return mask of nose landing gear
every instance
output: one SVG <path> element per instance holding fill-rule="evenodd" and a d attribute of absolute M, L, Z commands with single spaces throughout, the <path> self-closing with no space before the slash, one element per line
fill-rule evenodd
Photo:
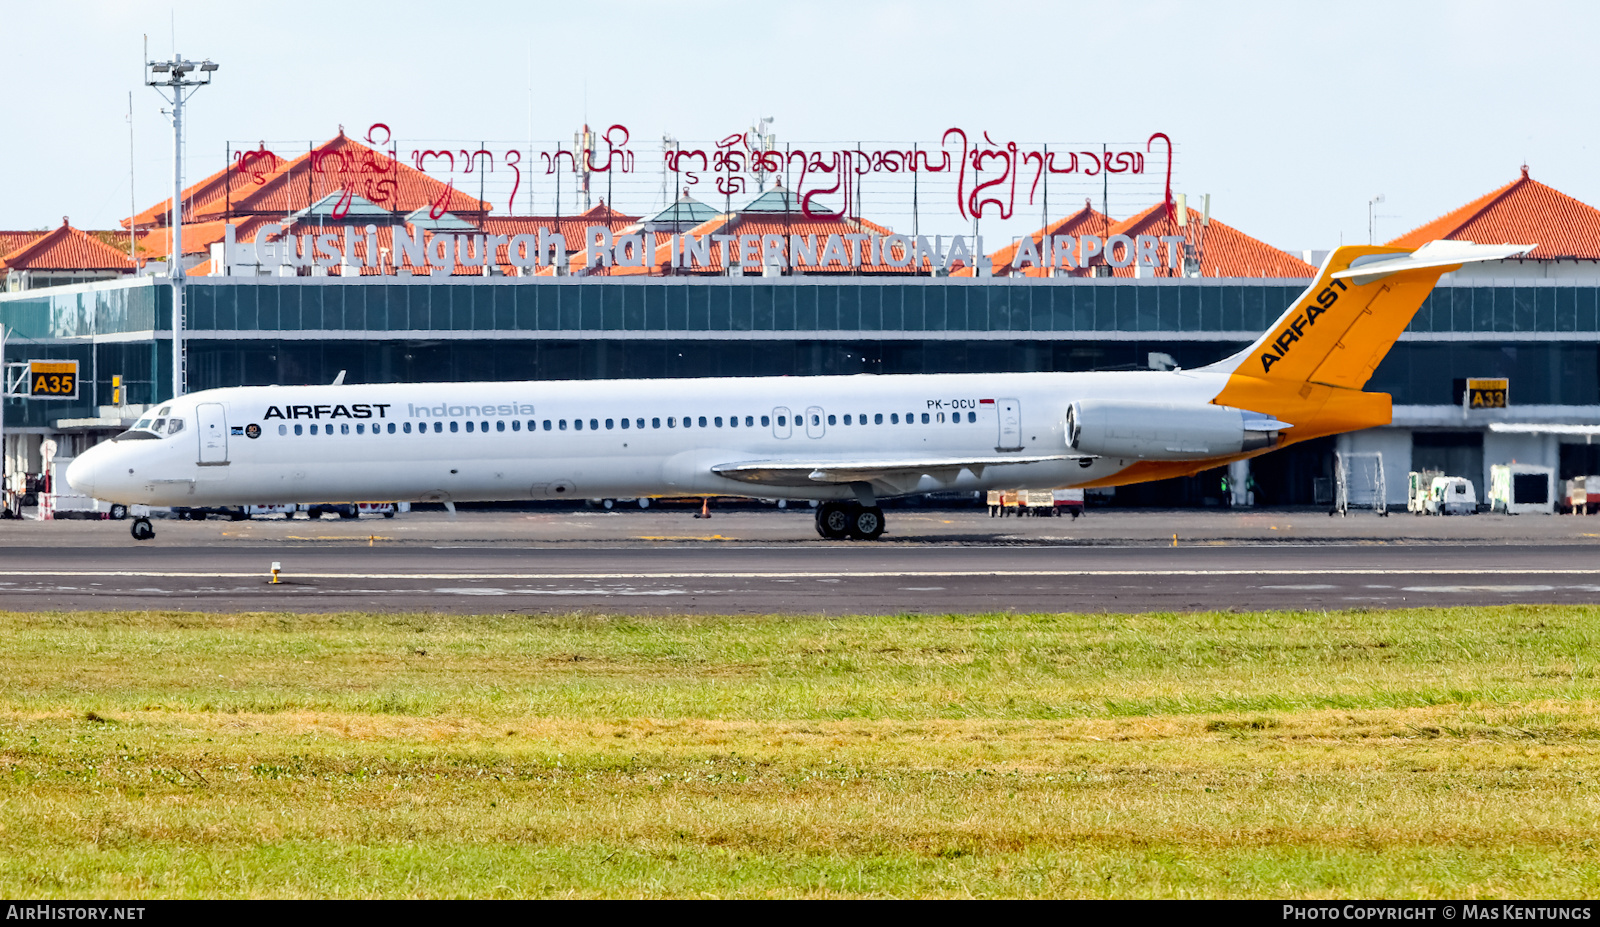
<path fill-rule="evenodd" d="M 816 528 L 822 538 L 832 540 L 850 539 L 865 540 L 875 540 L 883 534 L 886 524 L 882 509 L 876 505 L 864 506 L 854 502 L 825 502 L 819 506 L 816 512 Z"/>
<path fill-rule="evenodd" d="M 156 534 L 149 518 L 145 517 L 138 517 L 133 520 L 131 527 L 131 534 L 134 539 L 138 541 L 143 541 L 153 539 Z"/>

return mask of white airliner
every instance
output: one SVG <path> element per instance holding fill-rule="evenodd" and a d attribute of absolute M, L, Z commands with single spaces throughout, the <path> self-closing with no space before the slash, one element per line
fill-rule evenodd
<path fill-rule="evenodd" d="M 1183 371 L 921 375 L 244 387 L 202 391 L 162 404 L 117 438 L 88 450 L 71 464 L 66 477 L 76 491 L 107 501 L 158 506 L 308 503 L 370 499 L 441 502 L 651 496 L 744 496 L 819 501 L 815 526 L 824 539 L 876 539 L 886 527 L 878 499 L 933 491 L 1113 486 L 1194 473 L 1310 438 L 1389 423 L 1390 396 L 1360 390 L 1442 274 L 1471 261 L 1502 259 L 1535 246 L 1439 241 L 1415 250 L 1345 246 L 1331 253 L 1317 279 L 1266 333 L 1244 351 L 1208 367 Z M 154 537 L 150 521 L 141 516 L 131 526 L 136 540 Z"/>

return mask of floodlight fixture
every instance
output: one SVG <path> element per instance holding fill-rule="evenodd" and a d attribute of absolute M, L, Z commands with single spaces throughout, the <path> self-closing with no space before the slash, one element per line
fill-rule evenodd
<path fill-rule="evenodd" d="M 186 370 L 183 331 L 183 290 L 184 276 L 182 235 L 183 227 L 183 110 L 187 97 L 200 87 L 208 85 L 219 66 L 209 58 L 197 63 L 175 53 L 172 59 L 164 61 L 146 61 L 150 76 L 146 81 L 147 85 L 157 89 L 172 105 L 171 111 L 174 134 L 174 167 L 170 225 L 171 231 L 171 255 L 168 271 L 172 291 L 173 377 L 172 398 L 185 394 Z M 158 80 L 154 75 L 171 75 Z"/>

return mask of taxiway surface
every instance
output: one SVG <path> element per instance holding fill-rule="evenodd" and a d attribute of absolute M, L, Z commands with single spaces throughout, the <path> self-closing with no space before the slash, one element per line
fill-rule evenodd
<path fill-rule="evenodd" d="M 969 511 L 890 513 L 896 533 L 881 543 L 820 543 L 802 514 L 727 513 L 702 523 L 683 513 L 464 513 L 455 519 L 436 513 L 354 521 L 159 522 L 157 541 L 138 545 L 118 522 L 0 523 L 0 609 L 91 609 L 523 612 L 848 614 L 1336 608 L 1600 601 L 1600 519 L 1477 516 L 1457 519 L 1331 518 L 1314 513 L 1118 513 L 1071 519 L 994 519 Z M 282 564 L 282 583 L 268 582 L 273 562 Z"/>

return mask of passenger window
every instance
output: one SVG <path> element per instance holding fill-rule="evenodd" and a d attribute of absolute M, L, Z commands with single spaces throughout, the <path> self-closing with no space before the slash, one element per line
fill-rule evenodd
<path fill-rule="evenodd" d="M 754 423 L 753 416 L 745 416 L 745 427 L 754 427 Z M 763 418 L 763 425 L 767 424 L 766 423 L 765 418 Z"/>
<path fill-rule="evenodd" d="M 847 426 L 852 424 L 852 416 L 849 414 L 845 414 L 843 417 L 843 423 Z"/>
<path fill-rule="evenodd" d="M 558 420 L 558 430 L 567 430 L 567 420 Z"/>
<path fill-rule="evenodd" d="M 614 426 L 614 420 L 609 418 L 605 420 L 605 426 L 607 430 L 613 430 Z"/>
<path fill-rule="evenodd" d="M 941 412 L 936 414 L 936 418 L 937 422 L 941 424 L 945 422 L 945 413 Z"/>
<path fill-rule="evenodd" d="M 579 431 L 583 430 L 584 424 L 582 419 L 576 419 L 573 421 L 574 429 Z"/>
<path fill-rule="evenodd" d="M 890 424 L 899 424 L 899 418 L 897 413 L 891 413 L 890 418 Z"/>
<path fill-rule="evenodd" d="M 318 425 L 314 424 L 309 426 L 309 433 L 312 435 L 317 435 L 319 432 Z"/>
<path fill-rule="evenodd" d="M 590 430 L 599 430 L 599 423 L 597 419 L 589 419 Z"/>
<path fill-rule="evenodd" d="M 356 431 L 357 435 L 365 433 L 365 427 L 363 423 L 358 423 L 356 426 Z"/>
<path fill-rule="evenodd" d="M 645 418 L 638 418 L 636 421 L 637 428 L 642 429 L 645 427 Z"/>
<path fill-rule="evenodd" d="M 443 423 L 437 421 L 433 423 L 433 432 L 438 434 L 443 432 Z"/>
<path fill-rule="evenodd" d="M 714 419 L 713 425 L 719 428 L 723 427 L 723 418 L 717 415 Z"/>
<path fill-rule="evenodd" d="M 867 424 L 867 415 L 864 413 L 860 413 L 857 417 L 859 424 L 863 425 Z"/>
<path fill-rule="evenodd" d="M 625 418 L 620 420 L 621 429 L 628 430 L 630 427 L 630 420 Z"/>
<path fill-rule="evenodd" d="M 675 417 L 668 417 L 666 420 L 668 428 L 675 428 Z"/>
<path fill-rule="evenodd" d="M 514 432 L 520 432 L 521 428 L 521 424 L 520 420 L 513 420 L 511 423 L 511 430 Z"/>
<path fill-rule="evenodd" d="M 341 434 L 348 435 L 350 432 L 350 427 L 348 423 L 341 423 L 340 430 Z"/>
<path fill-rule="evenodd" d="M 498 421 L 495 423 L 497 432 L 505 432 L 505 421 Z"/>
<path fill-rule="evenodd" d="M 301 436 L 303 433 L 302 425 L 298 424 L 293 425 L 294 434 L 297 436 Z"/>
<path fill-rule="evenodd" d="M 700 416 L 698 419 L 698 426 L 703 428 L 707 426 L 707 418 L 704 416 Z"/>
<path fill-rule="evenodd" d="M 452 420 L 449 425 L 450 431 L 453 433 L 459 433 L 459 422 Z"/>
<path fill-rule="evenodd" d="M 547 432 L 552 430 L 552 420 L 543 420 L 543 430 L 547 431 Z"/>
<path fill-rule="evenodd" d="M 480 427 L 483 432 L 487 433 L 489 430 L 489 423 L 486 421 L 480 423 Z"/>
<path fill-rule="evenodd" d="M 834 426 L 836 423 L 836 416 L 833 414 L 829 414 L 827 417 L 827 422 L 829 426 Z M 813 418 L 815 419 L 815 415 Z"/>
<path fill-rule="evenodd" d="M 930 415 L 925 412 L 921 414 L 921 421 L 924 425 L 930 423 Z"/>
<path fill-rule="evenodd" d="M 816 414 L 811 414 L 811 425 L 820 425 L 820 416 Z"/>
<path fill-rule="evenodd" d="M 281 436 L 285 436 L 287 433 L 287 426 L 284 424 L 278 424 L 278 434 Z"/>
<path fill-rule="evenodd" d="M 786 420 L 786 416 L 779 415 L 781 416 L 777 416 L 777 427 L 781 428 L 783 427 L 787 427 Z"/>
<path fill-rule="evenodd" d="M 652 428 L 661 428 L 661 422 L 660 418 L 651 418 Z"/>
<path fill-rule="evenodd" d="M 474 432 L 474 423 L 470 420 L 465 423 L 466 425 L 466 431 L 470 433 Z"/>
<path fill-rule="evenodd" d="M 882 425 L 883 421 L 883 416 L 880 412 L 874 415 L 874 424 Z"/>
<path fill-rule="evenodd" d="M 409 434 L 412 430 L 412 426 L 410 422 L 407 422 L 402 425 L 402 431 Z M 391 431 L 393 427 L 391 423 Z"/>
<path fill-rule="evenodd" d="M 763 415 L 760 419 L 762 427 L 769 427 L 770 423 L 769 416 Z"/>
<path fill-rule="evenodd" d="M 967 419 L 968 423 L 975 423 L 977 417 L 975 412 L 969 411 L 967 414 Z"/>

